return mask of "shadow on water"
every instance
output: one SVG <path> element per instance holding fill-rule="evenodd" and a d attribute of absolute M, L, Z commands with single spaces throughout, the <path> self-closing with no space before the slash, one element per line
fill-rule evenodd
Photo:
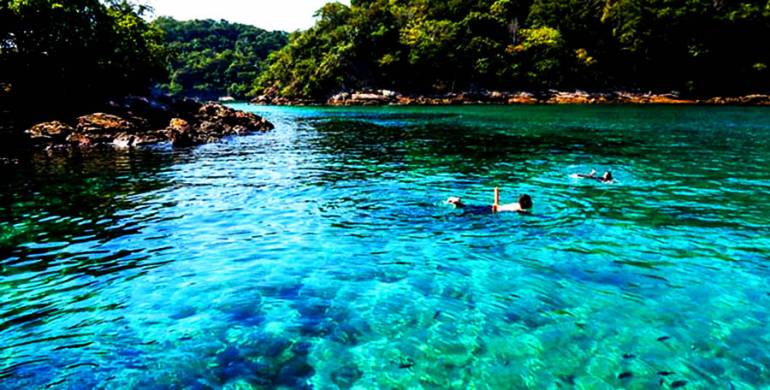
<path fill-rule="evenodd" d="M 646 149 L 658 146 L 645 147 L 646 143 L 657 144 L 659 141 L 644 138 L 634 134 L 621 134 L 611 128 L 565 127 L 555 132 L 552 128 L 532 128 L 530 124 L 524 123 L 519 126 L 500 127 L 491 132 L 489 127 L 451 121 L 438 124 L 427 122 L 412 122 L 412 117 L 409 122 L 388 125 L 348 118 L 337 118 L 320 120 L 316 122 L 309 121 L 320 136 L 310 141 L 311 145 L 335 155 L 341 160 L 352 158 L 356 161 L 369 161 L 381 163 L 411 163 L 412 168 L 432 168 L 444 166 L 459 168 L 464 173 L 488 174 L 494 165 L 500 163 L 515 165 L 539 159 L 543 156 L 574 155 L 590 156 L 594 160 L 615 161 L 642 158 L 647 154 Z"/>
<path fill-rule="evenodd" d="M 120 225 L 118 212 L 138 206 L 133 196 L 159 190 L 171 184 L 157 174 L 175 161 L 172 155 L 152 150 L 115 151 L 109 150 L 84 151 L 34 152 L 28 156 L 13 158 L 13 162 L 0 165 L 0 173 L 5 178 L 0 196 L 0 214 L 2 218 L 2 239 L 0 243 L 0 257 L 5 258 L 12 256 L 22 257 L 45 252 L 45 248 L 19 246 L 24 243 L 66 243 L 76 239 L 82 239 L 105 241 L 130 233 L 131 225 Z"/>
<path fill-rule="evenodd" d="M 90 333 L 79 332 L 79 328 L 115 320 L 107 314 L 123 307 L 125 303 L 120 297 L 104 297 L 99 291 L 112 284 L 128 281 L 161 264 L 152 261 L 152 254 L 162 249 L 130 239 L 147 224 L 158 220 L 158 210 L 146 209 L 143 197 L 171 186 L 172 182 L 162 175 L 168 166 L 190 158 L 183 153 L 160 149 L 146 149 L 119 151 L 108 149 L 89 150 L 27 151 L 5 154 L 0 163 L 0 176 L 4 178 L 0 185 L 0 296 L 3 302 L 0 308 L 0 331 L 5 334 L 0 350 L 14 355 L 15 365 L 0 364 L 3 378 L 13 377 L 23 384 L 25 377 L 35 378 L 48 369 L 59 354 L 72 348 L 86 348 L 93 343 Z M 28 346 L 51 344 L 44 360 L 25 360 Z M 58 319 L 68 325 L 47 333 L 39 332 Z M 86 320 L 90 313 L 100 313 L 100 320 Z M 120 240 L 125 245 L 109 245 Z M 87 367 L 89 362 L 79 362 Z"/>

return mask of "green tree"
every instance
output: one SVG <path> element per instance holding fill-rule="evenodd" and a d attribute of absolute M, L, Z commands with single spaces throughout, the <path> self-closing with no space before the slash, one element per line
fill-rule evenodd
<path fill-rule="evenodd" d="M 315 14 L 319 19 L 316 25 L 305 32 L 292 34 L 286 47 L 271 56 L 271 65 L 260 75 L 251 94 L 255 95 L 273 88 L 277 89 L 282 95 L 297 97 L 317 97 L 334 90 L 346 87 L 355 81 L 355 75 L 351 72 L 346 75 L 353 65 L 353 58 L 357 32 L 350 24 L 350 8 L 338 3 L 329 3 Z"/>
<path fill-rule="evenodd" d="M 257 79 L 252 94 L 270 91 L 291 97 L 324 98 L 344 89 L 383 88 L 425 93 L 480 88 L 498 89 L 571 88 L 595 89 L 622 88 L 664 91 L 676 90 L 694 94 L 731 94 L 768 91 L 769 87 L 770 42 L 763 37 L 770 35 L 770 4 L 765 0 L 731 1 L 723 0 L 448 0 L 352 0 L 350 7 L 333 3 L 320 10 L 318 23 L 307 31 L 291 35 L 288 46 L 272 56 L 266 69 Z"/>
<path fill-rule="evenodd" d="M 285 32 L 270 32 L 252 26 L 212 20 L 178 21 L 171 18 L 162 17 L 155 20 L 153 24 L 156 28 L 165 32 L 165 41 L 168 48 L 174 55 L 169 63 L 170 80 L 161 86 L 164 91 L 173 95 L 179 95 L 209 99 L 227 95 L 243 98 L 250 89 L 257 76 L 263 68 L 264 61 L 270 53 L 286 45 L 288 36 Z"/>
<path fill-rule="evenodd" d="M 108 97 L 147 93 L 154 83 L 165 78 L 165 51 L 161 38 L 161 32 L 148 25 L 141 16 L 147 9 L 125 1 L 114 0 L 103 3 L 96 0 L 5 0 L 0 5 L 0 16 L 3 20 L 0 36 L 0 83 L 8 85 L 11 92 L 12 109 L 19 125 L 52 116 L 57 116 L 102 102 Z M 47 109 L 37 110 L 42 105 Z"/>
<path fill-rule="evenodd" d="M 700 0 L 677 2 L 662 0 L 643 1 L 637 0 L 619 0 L 606 3 L 602 19 L 610 26 L 626 57 L 625 65 L 619 68 L 630 70 L 625 79 L 635 77 L 642 85 L 654 88 L 675 88 L 693 92 L 716 93 L 744 92 L 768 87 L 768 74 L 760 64 L 767 64 L 770 59 L 770 52 L 767 39 L 758 38 L 770 35 L 770 4 L 763 0 L 744 1 Z"/>

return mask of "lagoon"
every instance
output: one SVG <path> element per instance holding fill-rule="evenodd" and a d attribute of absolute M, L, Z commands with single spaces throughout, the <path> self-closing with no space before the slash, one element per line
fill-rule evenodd
<path fill-rule="evenodd" d="M 255 112 L 276 124 L 276 130 L 183 150 L 160 145 L 143 149 L 70 152 L 3 152 L 0 162 L 0 388 L 491 388 L 753 388 L 770 387 L 770 142 L 770 110 L 765 108 L 622 106 L 499 106 L 342 108 L 233 106 Z M 519 193 L 530 193 L 536 205 L 532 214 L 468 215 L 442 203 L 454 194 L 473 204 L 490 204 L 494 187 L 501 187 L 503 202 L 513 202 Z M 607 184 L 571 178 L 571 173 L 611 170 L 618 182 Z"/>

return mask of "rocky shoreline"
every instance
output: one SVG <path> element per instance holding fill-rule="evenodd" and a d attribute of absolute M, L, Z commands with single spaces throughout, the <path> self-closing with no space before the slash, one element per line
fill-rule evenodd
<path fill-rule="evenodd" d="M 34 144 L 49 147 L 62 147 L 66 146 L 87 147 L 101 145 L 111 145 L 119 147 L 128 147 L 169 142 L 175 147 L 185 147 L 214 142 L 228 136 L 243 135 L 258 131 L 271 131 L 274 127 L 269 121 L 254 114 L 235 110 L 217 103 L 202 103 L 189 99 L 127 97 L 123 99 L 110 101 L 97 112 L 77 117 L 67 121 L 56 120 L 37 124 L 24 132 Z"/>
<path fill-rule="evenodd" d="M 538 93 L 489 91 L 487 90 L 430 95 L 406 95 L 387 90 L 368 90 L 366 91 L 341 92 L 324 101 L 301 99 L 291 99 L 279 96 L 273 91 L 252 100 L 252 104 L 277 105 L 316 105 L 349 106 L 404 105 L 451 105 L 474 104 L 496 104 L 505 105 L 530 104 L 641 104 L 684 105 L 731 105 L 754 106 L 770 106 L 770 95 L 757 94 L 733 97 L 716 97 L 696 99 L 680 97 L 677 93 L 658 94 L 617 91 L 609 92 L 593 92 L 577 91 L 569 92 L 552 90 Z"/>

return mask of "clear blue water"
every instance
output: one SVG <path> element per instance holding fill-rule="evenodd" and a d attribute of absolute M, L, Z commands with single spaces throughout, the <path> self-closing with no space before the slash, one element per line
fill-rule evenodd
<path fill-rule="evenodd" d="M 131 151 L 5 153 L 0 159 L 0 385 L 4 388 L 417 388 L 630 388 L 700 388 L 749 389 L 770 387 L 770 129 L 770 110 L 758 108 L 643 107 L 579 107 L 278 108 L 235 105 L 264 115 L 278 126 L 274 131 L 184 150 L 163 146 Z M 465 214 L 442 203 L 454 194 L 473 204 L 490 204 L 494 186 L 501 186 L 503 202 L 513 202 L 519 193 L 530 193 L 536 202 L 533 214 Z M 610 185 L 569 177 L 592 169 L 613 171 L 618 181 Z"/>

